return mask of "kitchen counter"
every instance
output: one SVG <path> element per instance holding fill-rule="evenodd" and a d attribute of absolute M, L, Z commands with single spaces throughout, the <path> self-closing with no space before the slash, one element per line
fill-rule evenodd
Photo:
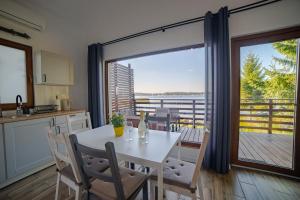
<path fill-rule="evenodd" d="M 51 117 L 59 116 L 64 115 L 70 115 L 80 113 L 86 111 L 83 109 L 81 109 L 76 110 L 64 111 L 48 112 L 50 113 L 35 114 L 27 116 L 26 115 L 18 116 L 14 116 L 14 118 L 11 116 L 5 116 L 0 118 L 0 124 L 15 122 L 29 120 L 44 118 Z"/>

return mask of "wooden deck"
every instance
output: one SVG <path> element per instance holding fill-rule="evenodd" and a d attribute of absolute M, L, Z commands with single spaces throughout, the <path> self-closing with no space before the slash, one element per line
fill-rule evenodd
<path fill-rule="evenodd" d="M 251 133 L 246 133 L 242 132 L 240 133 L 239 150 L 239 159 L 241 160 L 260 163 L 288 168 L 292 168 L 293 146 L 293 138 L 291 135 L 275 134 Z"/>
<path fill-rule="evenodd" d="M 194 148 L 199 148 L 201 143 L 202 135 L 202 131 L 201 129 L 185 127 L 182 127 L 177 131 L 182 133 L 181 138 L 181 142 L 182 146 L 184 146 Z"/>
<path fill-rule="evenodd" d="M 293 146 L 293 138 L 291 135 L 275 134 L 253 133 L 246 133 L 244 132 L 240 134 L 239 153 L 239 159 L 245 161 L 277 166 L 288 168 L 292 168 Z M 177 131 L 182 133 L 181 140 L 182 146 L 193 148 L 199 148 L 201 143 L 202 133 L 202 129 L 197 129 L 186 127 L 182 127 Z"/>

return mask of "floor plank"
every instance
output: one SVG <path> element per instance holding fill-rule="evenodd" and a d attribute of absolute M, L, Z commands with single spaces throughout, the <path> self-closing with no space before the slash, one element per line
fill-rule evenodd
<path fill-rule="evenodd" d="M 300 199 L 300 182 L 282 177 L 277 175 L 272 175 L 259 172 L 242 169 L 234 167 L 228 174 L 223 175 L 217 174 L 210 170 L 202 170 L 199 181 L 204 194 L 204 200 L 230 200 L 234 199 L 239 200 L 285 200 L 289 199 L 293 200 Z M 19 181 L 7 187 L 0 190 L 0 200 L 52 200 L 54 199 L 56 179 L 56 173 L 55 166 L 52 166 L 33 175 Z M 171 200 L 175 199 L 184 200 L 190 200 L 190 198 L 166 191 L 166 199 Z M 63 189 L 63 199 L 68 196 L 68 191 L 65 186 Z"/>

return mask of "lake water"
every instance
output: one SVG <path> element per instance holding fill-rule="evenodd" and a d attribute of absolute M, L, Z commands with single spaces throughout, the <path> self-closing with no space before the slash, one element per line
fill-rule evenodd
<path fill-rule="evenodd" d="M 140 98 L 145 99 L 179 99 L 177 100 L 182 99 L 204 99 L 204 94 L 202 95 L 146 95 L 148 96 L 144 95 L 135 95 L 135 99 L 142 99 Z"/>

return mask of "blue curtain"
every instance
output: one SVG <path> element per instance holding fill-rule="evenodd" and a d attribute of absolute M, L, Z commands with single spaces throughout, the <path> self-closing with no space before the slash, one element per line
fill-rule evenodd
<path fill-rule="evenodd" d="M 229 171 L 230 153 L 230 78 L 229 51 L 228 15 L 228 9 L 226 7 L 220 9 L 218 13 L 214 14 L 209 12 L 205 15 L 204 28 L 205 53 L 206 71 L 206 89 L 205 93 L 206 95 L 205 99 L 206 103 L 205 120 L 205 125 L 210 131 L 210 137 L 206 152 L 204 163 L 205 167 L 212 169 L 219 173 L 225 173 Z"/>
<path fill-rule="evenodd" d="M 104 105 L 103 100 L 104 96 L 103 89 L 103 54 L 102 56 L 103 49 L 101 44 L 93 44 L 88 46 L 88 108 L 90 113 L 92 125 L 94 129 L 95 128 L 104 125 Z"/>

